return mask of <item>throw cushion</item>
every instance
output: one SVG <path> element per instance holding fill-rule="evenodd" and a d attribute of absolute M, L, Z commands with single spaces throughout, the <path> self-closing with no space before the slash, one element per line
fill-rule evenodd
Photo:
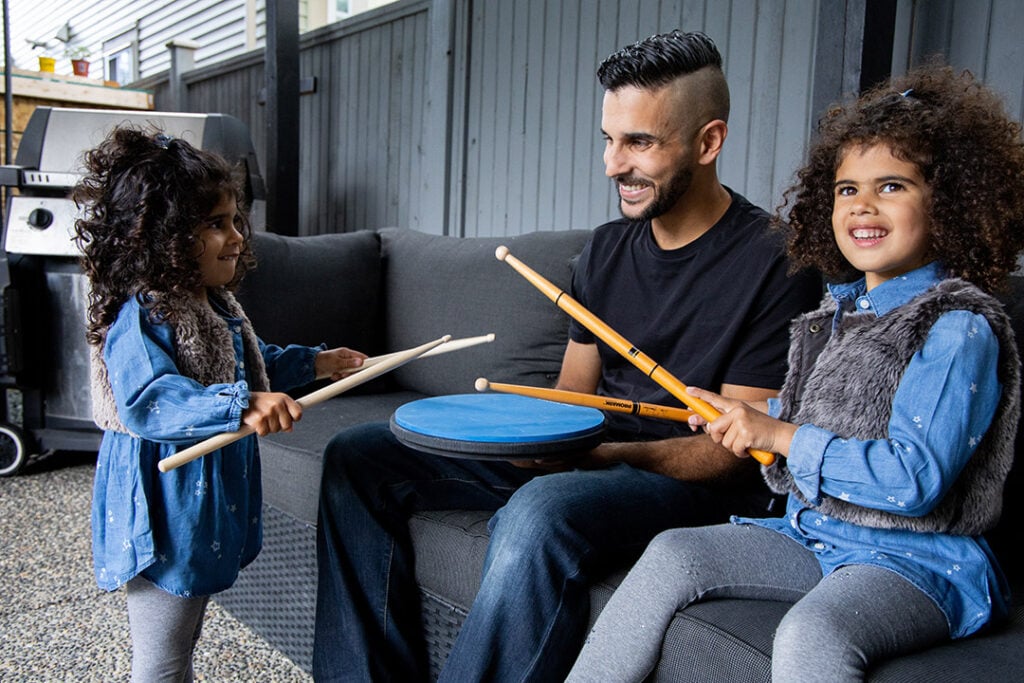
<path fill-rule="evenodd" d="M 589 237 L 591 231 L 579 230 L 529 233 L 515 237 L 466 239 L 433 235 L 410 230 L 389 228 L 380 231 L 384 263 L 385 321 L 385 341 L 388 351 L 410 348 L 449 333 L 454 339 L 495 333 L 495 342 L 412 362 L 393 371 L 394 379 L 404 388 L 432 395 L 474 392 L 475 378 L 535 386 L 551 386 L 556 382 L 566 344 L 569 317 L 513 269 L 495 258 L 495 249 L 504 243 L 518 259 L 563 289 L 570 287 L 572 264 Z"/>
<path fill-rule="evenodd" d="M 325 342 L 329 348 L 344 346 L 372 354 L 380 348 L 380 245 L 375 231 L 358 232 L 299 237 L 291 237 L 262 232 L 253 234 L 252 247 L 257 259 L 257 268 L 246 276 L 238 290 L 238 297 L 259 336 L 267 343 L 316 345 Z"/>

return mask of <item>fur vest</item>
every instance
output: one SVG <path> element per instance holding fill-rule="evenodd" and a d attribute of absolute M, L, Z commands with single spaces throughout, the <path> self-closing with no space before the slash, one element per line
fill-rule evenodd
<path fill-rule="evenodd" d="M 995 526 L 1002 507 L 1002 490 L 1014 456 L 1014 443 L 1020 411 L 1020 364 L 1010 322 L 1000 303 L 964 280 L 948 279 L 885 315 L 851 313 L 844 316 L 838 329 L 828 337 L 837 303 L 828 295 L 821 309 L 797 318 L 792 327 L 788 377 L 779 397 L 782 408 L 779 418 L 798 424 L 812 424 L 845 437 L 868 440 L 886 438 L 894 395 L 911 357 L 922 348 L 933 323 L 944 313 L 963 309 L 985 316 L 999 341 L 998 373 L 1003 395 L 988 431 L 950 490 L 929 514 L 915 518 L 859 506 L 822 494 L 819 505 L 811 505 L 796 488 L 784 458 L 778 458 L 775 465 L 761 468 L 768 484 L 777 493 L 792 493 L 802 502 L 830 516 L 863 526 L 976 536 Z"/>
<path fill-rule="evenodd" d="M 204 386 L 235 383 L 236 362 L 231 332 L 226 321 L 208 305 L 194 298 L 175 299 L 170 306 L 174 332 L 175 363 L 180 374 L 195 380 Z M 269 381 L 257 338 L 251 324 L 233 295 L 224 289 L 210 290 L 210 298 L 215 298 L 230 317 L 241 319 L 244 353 L 250 391 L 269 391 Z M 101 429 L 129 433 L 119 418 L 107 368 L 103 358 L 103 344 L 91 347 L 91 383 L 93 419 Z"/>

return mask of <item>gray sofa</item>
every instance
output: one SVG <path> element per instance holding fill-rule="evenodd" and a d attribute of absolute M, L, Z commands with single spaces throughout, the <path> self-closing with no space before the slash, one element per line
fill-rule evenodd
<path fill-rule="evenodd" d="M 293 432 L 261 439 L 265 504 L 264 550 L 233 587 L 215 600 L 306 669 L 310 669 L 316 584 L 315 523 L 322 448 L 337 429 L 367 421 L 386 421 L 398 405 L 430 395 L 473 392 L 474 378 L 541 386 L 555 383 L 565 342 L 568 319 L 549 300 L 492 255 L 496 246 L 506 243 L 514 254 L 557 284 L 568 286 L 572 261 L 587 239 L 588 231 L 537 232 L 510 238 L 449 238 L 396 229 L 296 238 L 259 233 L 253 242 L 260 267 L 246 279 L 239 295 L 258 333 L 268 342 L 345 345 L 374 354 L 407 348 L 449 333 L 458 338 L 495 332 L 496 342 L 415 362 L 307 411 Z M 666 638 L 661 662 L 652 681 L 768 681 L 772 633 L 788 604 L 768 601 L 719 600 L 695 605 L 678 614 Z M 415 514 L 410 523 L 415 545 L 425 629 L 434 675 L 439 670 L 475 595 L 487 542 L 487 512 L 453 510 Z M 1024 606 L 1017 596 L 1012 621 L 983 635 L 882 664 L 871 676 L 872 681 L 934 681 L 983 676 L 991 680 L 1024 680 Z M 1017 544 L 1016 522 L 1023 519 L 1015 496 L 1008 495 L 1008 510 L 998 536 L 1000 552 Z M 592 585 L 591 621 L 602 608 L 627 568 L 622 568 Z M 1016 320 L 1024 321 L 1023 297 L 1011 300 Z M 1005 559 L 1023 596 L 1020 567 Z"/>

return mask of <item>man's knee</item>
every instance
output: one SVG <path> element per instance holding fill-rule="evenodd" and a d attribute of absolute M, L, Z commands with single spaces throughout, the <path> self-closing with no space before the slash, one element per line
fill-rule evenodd
<path fill-rule="evenodd" d="M 506 553 L 529 555 L 547 553 L 553 548 L 565 548 L 570 547 L 579 553 L 587 543 L 584 520 L 576 520 L 577 516 L 587 516 L 586 511 L 572 504 L 565 494 L 565 488 L 572 473 L 540 476 L 524 484 L 495 515 L 490 522 L 491 543 Z"/>
<path fill-rule="evenodd" d="M 374 465 L 386 460 L 393 449 L 389 440 L 390 432 L 385 424 L 369 423 L 352 427 L 336 433 L 328 443 L 324 450 L 323 467 L 325 478 L 347 478 L 351 475 L 366 471 L 367 464 Z"/>

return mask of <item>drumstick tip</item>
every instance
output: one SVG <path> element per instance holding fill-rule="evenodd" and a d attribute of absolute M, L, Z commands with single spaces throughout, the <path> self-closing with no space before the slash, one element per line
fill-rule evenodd
<path fill-rule="evenodd" d="M 482 392 L 486 391 L 489 387 L 489 381 L 482 377 L 475 380 L 475 388 L 478 392 Z"/>
<path fill-rule="evenodd" d="M 490 333 L 485 336 L 485 338 L 487 343 L 493 342 L 494 341 L 496 337 L 495 333 Z"/>
<path fill-rule="evenodd" d="M 495 256 L 499 261 L 504 261 L 511 251 L 505 246 L 501 245 L 496 248 L 495 252 Z"/>

